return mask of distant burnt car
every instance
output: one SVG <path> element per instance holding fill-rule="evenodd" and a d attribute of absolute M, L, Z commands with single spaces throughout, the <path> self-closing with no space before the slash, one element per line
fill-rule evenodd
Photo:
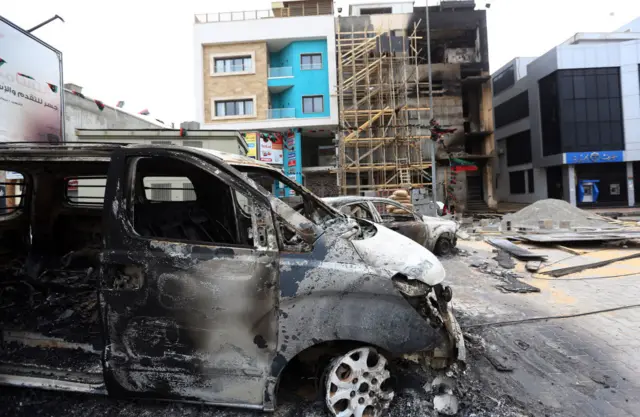
<path fill-rule="evenodd" d="M 358 218 L 365 219 L 384 226 L 401 234 L 413 240 L 438 255 L 445 255 L 450 253 L 457 243 L 457 237 L 458 225 L 455 221 L 439 217 L 424 216 L 391 199 L 374 197 L 345 196 L 343 197 L 331 197 L 322 199 L 327 203 L 345 214 Z"/>

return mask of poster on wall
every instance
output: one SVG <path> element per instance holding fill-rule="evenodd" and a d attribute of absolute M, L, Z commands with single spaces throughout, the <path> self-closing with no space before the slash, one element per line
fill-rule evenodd
<path fill-rule="evenodd" d="M 257 142 L 257 133 L 255 132 L 250 132 L 245 134 L 245 140 L 247 144 L 248 148 L 247 152 L 247 156 L 255 159 L 257 156 L 257 148 L 256 150 Z"/>
<path fill-rule="evenodd" d="M 0 142 L 42 142 L 57 143 L 63 140 L 63 100 L 61 95 L 62 87 L 62 57 L 61 53 L 0 16 Z"/>
<path fill-rule="evenodd" d="M 259 147 L 260 161 L 268 163 L 277 164 L 283 164 L 283 140 L 281 136 L 278 137 L 274 137 L 271 139 L 264 138 L 259 141 Z"/>

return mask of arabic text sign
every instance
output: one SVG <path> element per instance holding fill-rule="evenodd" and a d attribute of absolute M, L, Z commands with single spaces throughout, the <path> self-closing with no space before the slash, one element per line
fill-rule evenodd
<path fill-rule="evenodd" d="M 63 139 L 62 97 L 61 54 L 0 17 L 0 142 L 59 142 Z"/>
<path fill-rule="evenodd" d="M 569 152 L 565 154 L 567 164 L 579 164 L 602 163 L 606 163 L 623 162 L 623 151 L 595 151 L 593 152 Z"/>

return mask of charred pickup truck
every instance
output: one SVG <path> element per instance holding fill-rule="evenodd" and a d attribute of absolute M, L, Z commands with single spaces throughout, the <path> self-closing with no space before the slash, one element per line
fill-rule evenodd
<path fill-rule="evenodd" d="M 287 364 L 312 352 L 325 364 L 318 386 L 333 415 L 381 415 L 394 396 L 390 381 L 389 357 L 415 353 L 427 365 L 442 367 L 465 362 L 465 348 L 460 329 L 450 309 L 451 289 L 443 285 L 444 268 L 429 251 L 409 239 L 376 224 L 344 216 L 275 169 L 248 158 L 201 149 L 172 146 L 96 144 L 40 145 L 0 145 L 0 170 L 19 172 L 24 178 L 11 205 L 0 217 L 0 384 L 125 396 L 162 398 L 274 411 L 278 385 Z M 277 181 L 295 190 L 304 203 L 296 210 L 270 193 Z"/>

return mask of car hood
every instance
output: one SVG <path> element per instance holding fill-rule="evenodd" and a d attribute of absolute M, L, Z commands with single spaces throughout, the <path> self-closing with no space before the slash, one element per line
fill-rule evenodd
<path fill-rule="evenodd" d="M 376 224 L 366 221 L 378 230 L 373 236 L 352 240 L 353 245 L 360 256 L 367 264 L 378 269 L 387 270 L 392 276 L 400 272 L 409 279 L 417 279 L 431 286 L 441 283 L 446 276 L 444 268 L 436 256 L 419 244 L 410 239 L 379 224 Z"/>
<path fill-rule="evenodd" d="M 458 226 L 456 222 L 452 220 L 435 217 L 429 216 L 421 216 L 424 223 L 431 227 L 438 227 L 451 228 L 451 232 L 455 232 Z"/>

